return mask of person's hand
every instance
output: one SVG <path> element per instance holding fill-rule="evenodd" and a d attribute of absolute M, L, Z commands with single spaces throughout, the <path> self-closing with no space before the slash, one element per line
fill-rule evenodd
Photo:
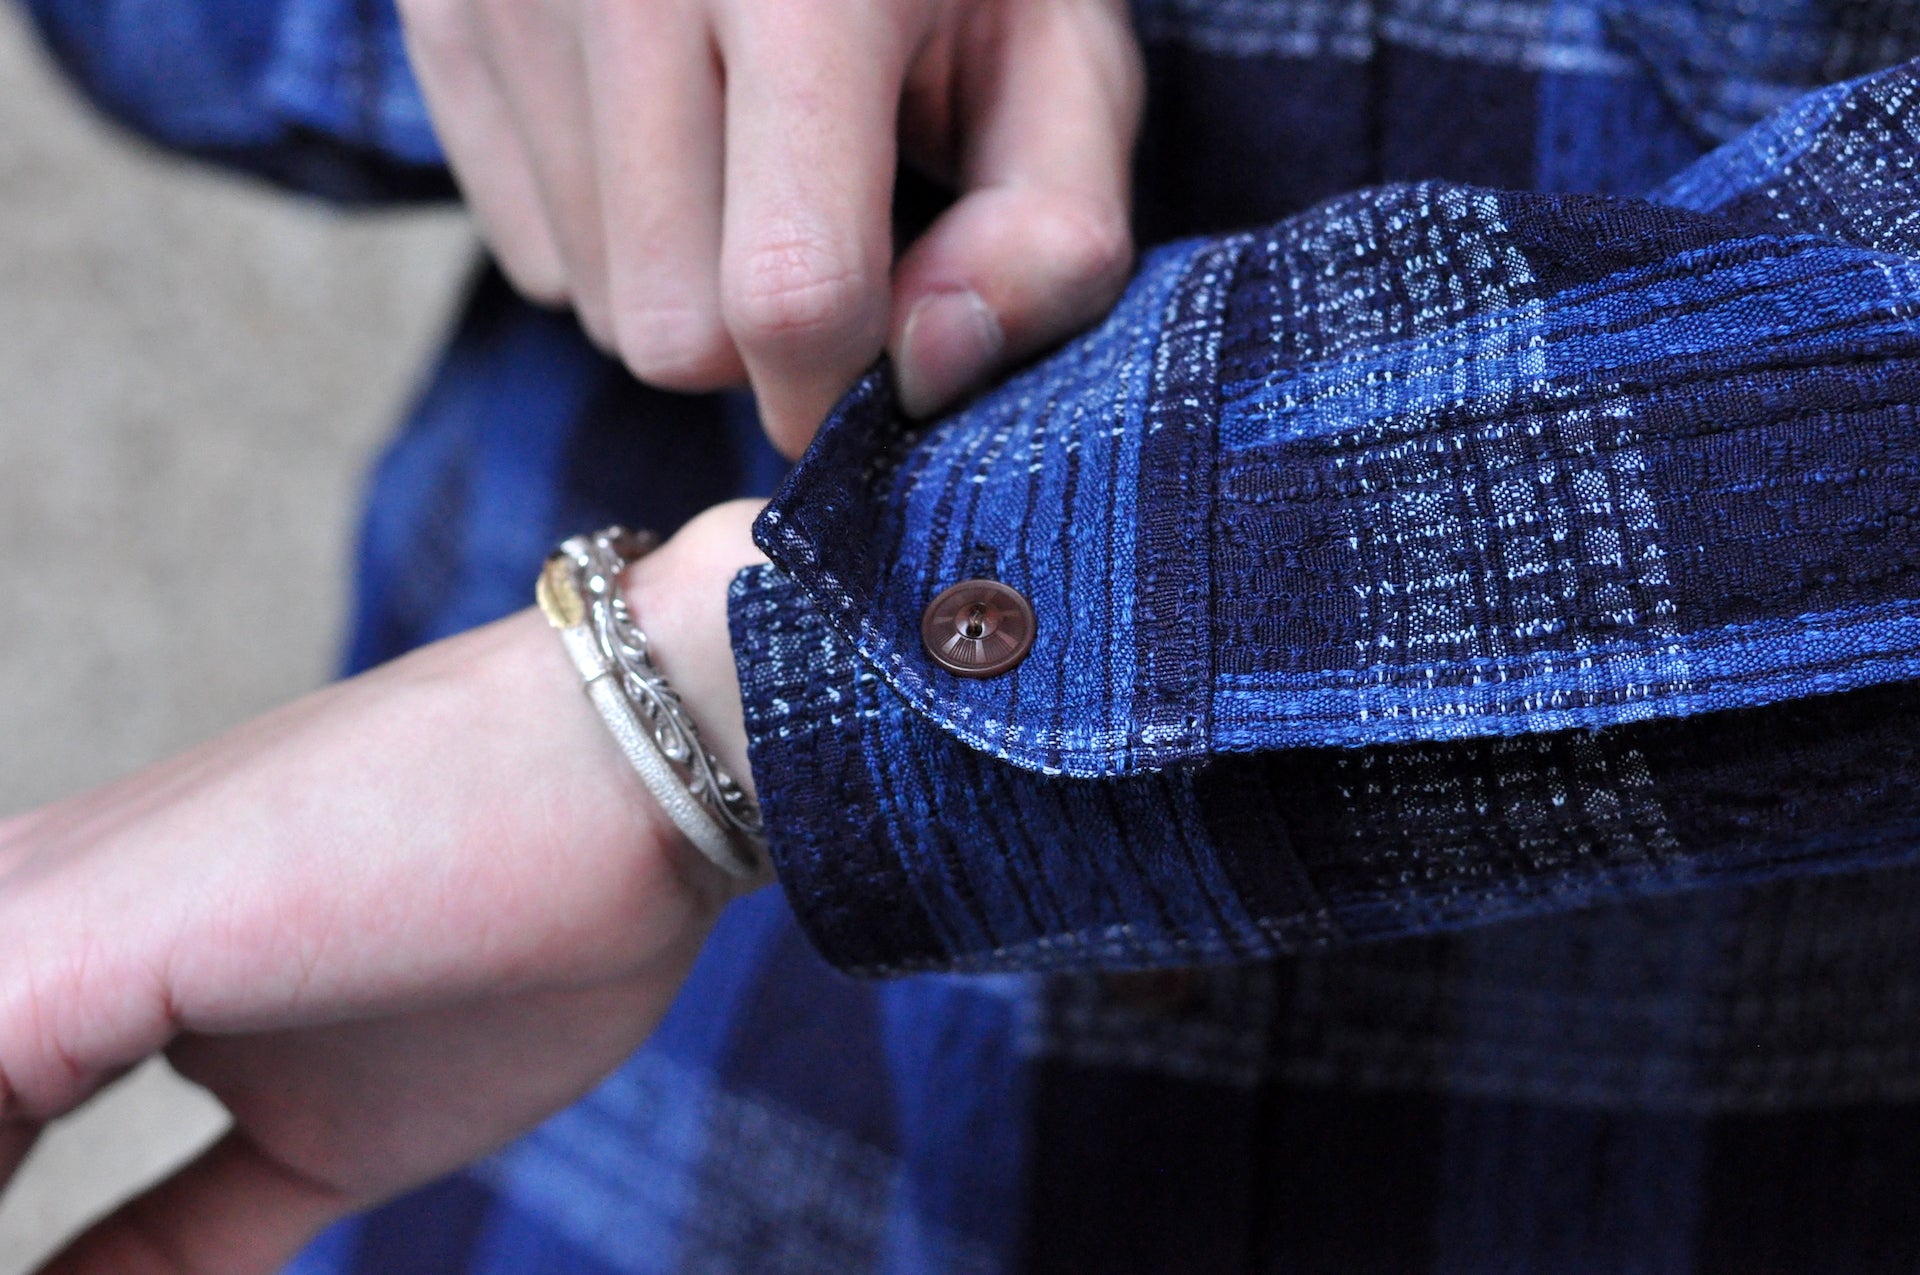
<path fill-rule="evenodd" d="M 906 409 L 923 416 L 975 387 L 990 373 L 1092 323 L 1117 297 L 1130 262 L 1129 181 L 1143 82 L 1123 0 L 399 0 L 413 62 L 451 166 L 505 272 L 527 296 L 576 308 L 587 330 L 643 380 L 671 389 L 706 390 L 750 379 L 773 441 L 796 456 L 834 401 L 885 347 L 894 356 Z M 894 265 L 889 220 L 895 165 L 902 158 L 958 191 L 959 201 Z"/>
<path fill-rule="evenodd" d="M 485 1154 L 584 1092 L 645 1038 L 670 1002 L 717 912 L 739 887 L 685 844 L 624 763 L 544 619 L 530 611 L 308 698 L 198 751 L 98 792 L 0 824 L 0 1182 L 11 1173 L 39 1126 L 158 1049 L 234 1114 L 234 1131 L 176 1177 L 95 1227 L 49 1269 L 67 1275 L 275 1271 L 321 1226 Z M 631 571 L 626 584 L 659 661 L 729 769 L 745 777 L 744 739 L 726 629 L 725 590 L 735 569 L 759 558 L 746 533 L 755 507 L 738 503 L 709 512 Z"/>

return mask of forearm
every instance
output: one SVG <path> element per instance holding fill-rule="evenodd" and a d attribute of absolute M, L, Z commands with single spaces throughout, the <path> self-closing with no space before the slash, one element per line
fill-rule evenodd
<path fill-rule="evenodd" d="M 670 953 L 688 960 L 713 916 L 737 886 L 685 844 L 626 766 L 542 617 L 532 609 L 306 698 L 169 763 L 0 826 L 0 926 L 32 937 L 0 971 L 0 1066 L 17 1112 L 45 1117 L 69 1107 L 112 1070 L 153 1052 L 179 1031 L 220 1034 L 307 1025 L 628 977 Z M 735 568 L 759 557 L 746 537 L 751 505 L 715 509 L 632 571 L 626 585 L 658 656 L 722 758 L 746 774 L 725 632 L 725 587 Z"/>

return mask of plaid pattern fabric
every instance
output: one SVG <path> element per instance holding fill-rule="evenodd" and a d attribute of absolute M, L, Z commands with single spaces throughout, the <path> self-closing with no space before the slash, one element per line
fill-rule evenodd
<path fill-rule="evenodd" d="M 1904 77 L 1801 97 L 1920 52 L 1920 14 L 1897 0 L 1138 0 L 1152 83 L 1138 202 L 1147 241 L 1230 232 L 1159 251 L 1107 326 L 941 430 L 915 437 L 887 411 L 884 373 L 863 387 L 780 503 L 775 545 L 790 571 L 749 574 L 733 596 L 761 784 L 780 830 L 784 885 L 731 908 L 658 1037 L 590 1098 L 483 1164 L 328 1233 L 294 1265 L 298 1275 L 570 1272 L 1879 1271 L 1919 1266 L 1920 869 L 1908 850 L 1918 764 L 1902 604 L 1910 515 L 1912 113 Z M 779 480 L 745 403 L 650 393 L 489 274 L 371 490 L 355 666 L 513 609 L 558 536 L 616 518 L 666 529 L 710 500 Z M 395 197 L 441 182 L 383 2 L 288 0 L 222 16 L 216 0 L 29 0 L 63 61 L 123 118 L 168 142 L 336 197 Z M 1034 591 L 1046 644 L 1012 680 L 957 688 L 910 675 L 925 587 L 964 569 Z M 897 976 L 850 980 L 804 940 L 793 912 L 837 962 Z"/>
<path fill-rule="evenodd" d="M 1392 936 L 1665 889 L 1901 860 L 1912 813 L 1908 777 L 1853 751 L 1918 665 L 1908 512 L 1920 498 L 1904 425 L 1920 392 L 1916 74 L 1905 68 L 1818 95 L 1679 178 L 1656 203 L 1423 184 L 1362 191 L 1268 229 L 1159 252 L 1102 328 L 923 435 L 893 408 L 884 370 L 853 393 L 760 523 L 775 565 L 742 589 L 735 624 L 759 772 L 802 778 L 768 792 L 784 876 L 829 957 L 866 972 L 1246 960 L 1309 943 Z M 947 676 L 920 646 L 920 609 L 946 584 L 988 571 L 1033 600 L 1041 636 L 1017 670 L 986 681 Z M 1784 760 L 1802 773 L 1874 774 L 1876 799 L 1829 789 L 1762 816 Z M 1731 720 L 1766 746 L 1701 748 Z"/>

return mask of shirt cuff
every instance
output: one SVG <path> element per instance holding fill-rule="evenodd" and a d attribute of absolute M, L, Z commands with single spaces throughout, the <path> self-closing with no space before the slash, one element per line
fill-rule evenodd
<path fill-rule="evenodd" d="M 1122 779 L 1045 776 L 980 753 L 924 716 L 877 675 L 792 578 L 768 565 L 741 572 L 730 591 L 730 614 L 753 768 L 779 879 L 802 926 L 827 960 L 853 975 L 1143 968 L 1224 964 L 1361 941 L 1403 938 L 1767 878 L 1874 870 L 1911 864 L 1920 845 L 1920 760 L 1910 723 L 1920 714 L 1920 685 L 1897 684 L 1732 712 L 1530 736 L 1278 751 Z"/>
<path fill-rule="evenodd" d="M 1331 938 L 1331 921 L 1289 849 L 1272 845 L 1253 866 L 1223 862 L 1209 836 L 1191 771 L 1092 781 L 1045 776 L 985 758 L 920 714 L 879 678 L 793 579 L 771 565 L 742 571 L 730 591 L 730 617 L 755 777 L 779 878 L 812 942 L 838 967 L 857 974 L 1219 964 Z"/>

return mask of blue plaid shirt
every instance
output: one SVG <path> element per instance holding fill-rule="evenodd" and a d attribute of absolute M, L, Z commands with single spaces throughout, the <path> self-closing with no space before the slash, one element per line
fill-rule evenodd
<path fill-rule="evenodd" d="M 740 398 L 675 399 L 640 387 L 489 274 L 371 491 L 354 661 L 361 665 L 514 608 L 558 535 L 615 518 L 665 527 L 722 495 L 780 487 L 758 531 L 775 564 L 736 580 L 731 605 L 750 730 L 783 884 L 732 908 L 657 1038 L 590 1098 L 480 1165 L 325 1235 L 294 1269 L 319 1272 L 1059 1271 L 1878 1271 L 1920 1266 L 1920 1164 L 1919 565 L 1920 68 L 1847 81 L 1920 53 L 1920 12 L 1900 0 L 1140 0 L 1152 89 L 1138 204 L 1150 254 L 1104 325 L 930 429 L 901 418 L 882 366 L 842 404 L 801 466 L 783 477 Z M 369 1 L 35 0 L 54 47 L 108 108 L 162 140 L 340 199 L 406 198 L 445 187 L 387 12 Z M 963 682 L 931 666 L 917 637 L 920 609 L 953 580 L 986 574 L 1022 590 L 1040 617 L 1033 654 L 1007 677 Z"/>

